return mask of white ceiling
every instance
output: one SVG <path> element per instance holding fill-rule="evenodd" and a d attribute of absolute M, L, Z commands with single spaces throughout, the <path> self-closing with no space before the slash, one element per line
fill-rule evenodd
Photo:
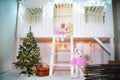
<path fill-rule="evenodd" d="M 50 4 L 55 4 L 68 3 L 77 3 L 86 5 L 87 4 L 102 4 L 109 3 L 110 4 L 112 0 L 19 0 L 19 3 L 23 6 L 29 8 L 43 7 L 44 6 Z"/>

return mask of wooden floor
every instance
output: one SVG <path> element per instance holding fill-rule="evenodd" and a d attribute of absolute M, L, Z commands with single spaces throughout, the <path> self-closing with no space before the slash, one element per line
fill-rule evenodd
<path fill-rule="evenodd" d="M 26 78 L 28 77 L 24 75 L 20 75 L 18 71 L 19 70 L 14 70 L 16 69 L 9 71 L 5 73 L 0 74 L 0 80 L 84 80 L 84 77 L 75 78 L 71 78 L 70 73 L 70 71 L 54 71 L 54 72 L 53 76 L 49 76 L 43 77 L 36 76 L 34 75 L 29 78 Z"/>

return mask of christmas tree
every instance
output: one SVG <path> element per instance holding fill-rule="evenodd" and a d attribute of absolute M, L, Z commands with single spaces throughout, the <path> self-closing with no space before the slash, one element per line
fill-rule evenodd
<path fill-rule="evenodd" d="M 37 47 L 37 42 L 36 42 L 32 32 L 31 31 L 31 26 L 29 30 L 29 31 L 26 37 L 27 38 L 24 38 L 22 45 L 20 45 L 19 50 L 18 54 L 19 53 L 17 57 L 17 62 L 15 64 L 16 67 L 19 67 L 25 71 L 22 71 L 21 74 L 28 74 L 28 76 L 32 75 L 31 69 L 34 67 L 35 67 L 39 66 L 40 62 L 40 50 L 38 46 Z"/>

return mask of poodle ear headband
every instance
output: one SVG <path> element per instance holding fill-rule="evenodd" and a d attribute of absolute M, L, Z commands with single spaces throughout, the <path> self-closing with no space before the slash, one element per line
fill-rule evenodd
<path fill-rule="evenodd" d="M 83 50 L 83 45 L 81 43 L 77 43 L 75 50 L 75 51 L 79 50 Z"/>

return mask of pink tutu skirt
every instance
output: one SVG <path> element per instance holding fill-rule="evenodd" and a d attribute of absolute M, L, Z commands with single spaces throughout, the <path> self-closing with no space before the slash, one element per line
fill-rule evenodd
<path fill-rule="evenodd" d="M 76 65 L 80 67 L 83 66 L 85 66 L 87 62 L 85 58 L 73 58 L 71 61 L 72 66 L 73 65 Z"/>

